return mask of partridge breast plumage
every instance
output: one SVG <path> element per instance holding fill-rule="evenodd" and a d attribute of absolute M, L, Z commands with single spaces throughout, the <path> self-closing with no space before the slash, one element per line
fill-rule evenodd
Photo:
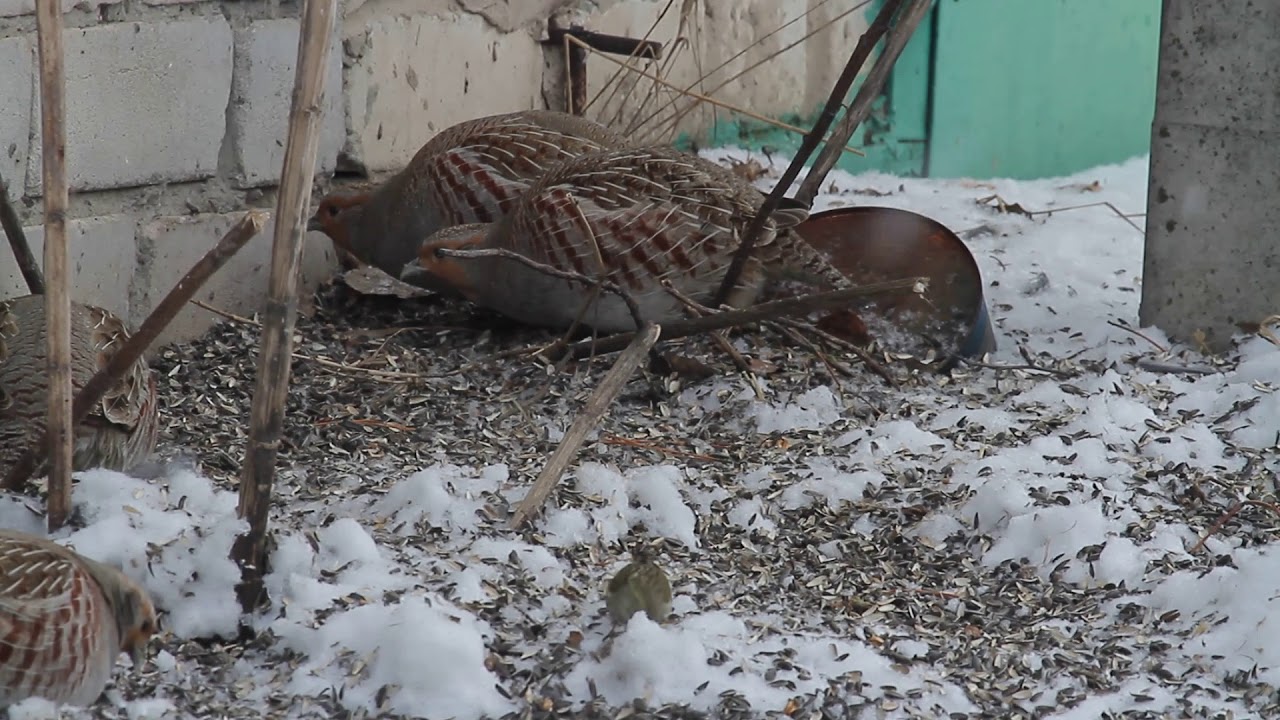
<path fill-rule="evenodd" d="M 0 530 L 0 709 L 34 696 L 80 706 L 92 704 L 103 691 L 120 652 L 130 652 L 136 668 L 145 658 L 147 643 L 156 629 L 156 613 L 147 593 L 119 570 L 89 559 L 46 539 L 9 530 Z"/>
<path fill-rule="evenodd" d="M 536 181 L 497 223 L 460 225 L 444 230 L 424 241 L 416 261 L 406 266 L 401 278 L 415 283 L 432 282 L 452 287 L 469 299 L 525 323 L 560 328 L 571 325 L 585 302 L 595 298 L 581 322 L 603 332 L 635 329 L 634 313 L 617 293 L 596 292 L 591 283 L 559 278 L 507 256 L 462 257 L 447 255 L 447 250 L 498 250 L 514 253 L 552 268 L 610 282 L 627 292 L 638 307 L 642 320 L 659 322 L 686 316 L 685 306 L 661 285 L 665 280 L 686 297 L 708 304 L 720 285 L 746 228 L 765 199 L 759 191 L 716 163 L 666 147 L 647 147 L 597 152 L 566 161 Z M 840 286 L 846 279 L 792 230 L 808 213 L 793 204 L 771 215 L 728 302 L 734 307 L 753 303 L 766 278 L 790 278 L 825 286 Z"/>
<path fill-rule="evenodd" d="M 333 194 L 321 199 L 307 229 L 325 232 L 338 249 L 395 277 L 414 258 L 423 239 L 444 227 L 466 223 L 496 221 L 531 182 L 556 164 L 584 153 L 627 145 L 627 138 L 589 119 L 552 111 L 525 111 L 478 118 L 451 126 L 428 141 L 405 168 L 370 193 Z"/>
<path fill-rule="evenodd" d="M 0 302 L 0 477 L 4 476 L 17 458 L 43 432 L 47 410 L 45 307 L 43 295 L 31 295 Z M 73 464 L 75 471 L 101 467 L 124 471 L 145 459 L 155 448 L 158 432 L 157 392 L 154 377 L 144 360 L 139 359 L 108 392 L 76 429 Z M 72 381 L 77 392 L 107 362 L 130 335 L 121 319 L 104 309 L 73 302 L 71 319 Z"/>

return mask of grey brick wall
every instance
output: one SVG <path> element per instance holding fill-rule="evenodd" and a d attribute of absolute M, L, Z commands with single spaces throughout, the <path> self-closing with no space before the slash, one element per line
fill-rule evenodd
<path fill-rule="evenodd" d="M 61 0 L 65 15 L 67 167 L 72 190 L 69 226 L 75 297 L 121 313 L 136 324 L 248 206 L 272 210 L 283 157 L 298 38 L 298 2 L 255 0 Z M 549 15 L 560 12 L 602 32 L 644 36 L 667 3 L 663 0 L 342 0 L 331 47 L 316 178 L 317 192 L 328 190 L 335 167 L 376 176 L 402 168 L 425 141 L 450 124 L 481 115 L 537 107 L 563 108 L 563 70 L 558 50 L 541 45 Z M 42 164 L 33 0 L 0 0 L 0 170 L 40 254 Z M 699 0 L 682 33 L 697 39 L 706 58 L 725 58 L 821 0 L 776 0 L 769 12 L 730 12 L 733 0 Z M 794 76 L 804 72 L 823 78 L 834 71 L 799 50 L 758 81 L 733 84 L 728 94 L 759 112 L 793 111 L 821 101 Z M 272 228 L 268 227 L 206 288 L 202 298 L 227 311 L 248 315 L 257 311 L 265 289 Z M 306 292 L 336 266 L 327 239 L 309 234 L 303 286 Z M 194 306 L 181 313 L 165 340 L 181 340 L 203 331 L 215 316 Z M 27 292 L 7 248 L 0 250 L 0 298 Z M 686 85 L 698 76 L 689 50 L 666 68 L 674 82 Z M 593 60 L 589 71 L 592 92 L 615 72 L 607 61 Z M 671 11 L 652 36 L 668 42 L 683 26 Z M 865 20 L 857 13 L 831 30 L 835 39 L 859 31 Z M 695 113 L 684 123 L 687 130 L 706 120 L 707 113 Z M 797 22 L 784 37 L 798 36 L 805 24 Z M 745 57 L 775 50 L 778 41 Z"/>

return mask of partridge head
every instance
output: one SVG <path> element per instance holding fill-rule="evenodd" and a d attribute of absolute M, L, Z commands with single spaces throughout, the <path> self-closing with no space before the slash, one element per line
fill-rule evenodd
<path fill-rule="evenodd" d="M 325 232 L 338 249 L 395 277 L 415 256 L 422 239 L 443 228 L 457 224 L 496 221 L 532 181 L 558 163 L 587 152 L 627 145 L 627 138 L 583 117 L 551 111 L 524 111 L 474 119 L 451 126 L 425 143 L 406 167 L 371 192 L 329 195 L 320 201 L 307 229 Z"/>
<path fill-rule="evenodd" d="M 447 286 L 472 301 L 529 324 L 560 328 L 573 324 L 585 303 L 590 308 L 581 321 L 602 332 L 634 330 L 638 320 L 621 292 L 633 300 L 642 322 L 662 322 L 685 317 L 686 305 L 664 287 L 665 282 L 686 297 L 708 304 L 718 289 L 748 225 L 765 199 L 761 193 L 726 169 L 700 158 L 664 146 L 596 152 L 565 161 L 532 184 L 499 221 L 458 225 L 427 238 L 419 248 L 417 260 L 405 266 L 401 277 L 409 281 Z M 808 212 L 792 201 L 770 216 L 728 301 L 733 307 L 752 304 L 766 279 L 797 279 L 823 286 L 840 286 L 848 281 L 793 231 Z M 575 276 L 571 280 L 545 272 L 544 266 Z M 483 251 L 469 256 L 453 253 Z"/>
<path fill-rule="evenodd" d="M 42 434 L 47 411 L 47 380 L 44 296 L 31 295 L 0 302 L 0 476 L 6 474 L 19 455 Z M 96 467 L 125 471 L 146 458 L 155 449 L 158 433 L 158 405 L 155 378 L 144 360 L 139 358 L 107 392 L 75 430 L 73 469 L 78 471 Z M 73 385 L 77 393 L 90 378 L 105 366 L 130 336 L 121 318 L 101 308 L 73 302 L 71 317 L 71 368 Z"/>
<path fill-rule="evenodd" d="M 34 697 L 76 705 L 92 705 L 110 679 L 119 653 L 129 653 L 136 669 L 145 662 L 147 646 L 157 627 L 156 613 L 148 593 L 118 569 L 90 559 L 47 539 L 9 530 L 0 530 L 0 708 Z"/>

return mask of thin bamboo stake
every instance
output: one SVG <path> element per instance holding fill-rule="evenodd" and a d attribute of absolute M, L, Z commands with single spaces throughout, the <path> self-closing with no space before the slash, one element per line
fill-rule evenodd
<path fill-rule="evenodd" d="M 44 217 L 44 268 L 48 282 L 45 302 L 48 393 L 46 434 L 49 458 L 47 516 L 48 529 L 52 533 L 62 527 L 70 513 L 74 431 L 72 412 L 73 391 L 70 360 L 70 323 L 71 307 L 65 224 L 69 193 L 65 170 L 65 87 L 60 0 L 37 0 L 37 18 L 40 90 L 42 106 L 42 157 Z"/>
<path fill-rule="evenodd" d="M 800 148 L 753 218 L 744 233 L 742 242 L 735 254 L 712 303 L 716 307 L 725 304 L 731 289 L 735 286 L 745 264 L 770 215 L 780 204 L 782 199 L 803 168 L 810 155 L 815 151 L 833 122 L 849 90 L 876 44 L 888 29 L 890 20 L 905 0 L 887 0 L 876 17 L 856 45 L 832 90 L 822 112 L 810 132 L 806 134 Z M 832 142 L 828 140 L 826 145 L 831 146 Z"/>
<path fill-rule="evenodd" d="M 247 520 L 250 529 L 234 541 L 230 556 L 241 568 L 242 582 L 237 587 L 237 596 L 245 613 L 251 612 L 266 599 L 262 580 L 266 572 L 268 517 L 291 368 L 292 340 L 296 319 L 298 278 L 304 246 L 303 240 L 323 113 L 321 104 L 337 0 L 304 0 L 291 110 L 276 214 L 268 297 L 262 315 L 261 344 L 246 453 L 240 476 L 239 516 Z"/>
<path fill-rule="evenodd" d="M 840 147 L 847 143 L 857 127 L 870 114 L 873 103 L 880 94 L 896 61 L 914 33 L 917 27 L 932 7 L 933 0 L 907 0 L 907 4 L 898 14 L 893 27 L 886 38 L 884 48 L 861 85 L 848 110 L 834 129 L 810 170 L 797 190 L 796 199 L 808 206 L 816 196 L 826 176 L 838 160 Z"/>
<path fill-rule="evenodd" d="M 682 90 L 677 86 L 657 76 L 640 69 L 632 67 L 608 55 L 596 53 L 602 57 L 660 85 L 684 94 L 700 102 L 704 102 L 745 116 L 764 123 L 796 133 L 804 135 L 810 132 L 799 127 L 765 116 L 718 99 L 688 90 Z M 566 35 L 567 40 L 590 50 L 589 46 L 576 38 Z M 866 156 L 864 152 L 851 147 L 843 147 L 843 151 L 862 156 Z"/>
<path fill-rule="evenodd" d="M 44 279 L 18 217 L 9 199 L 8 186 L 0 175 L 0 224 L 7 237 L 18 267 L 32 295 L 40 295 L 45 293 Z"/>
<path fill-rule="evenodd" d="M 218 271 L 241 247 L 260 232 L 267 216 L 262 211 L 251 211 L 229 230 L 216 246 L 203 256 L 184 276 L 152 311 L 137 330 L 119 349 L 106 365 L 87 381 L 73 401 L 72 412 L 73 427 L 79 424 L 103 396 L 146 351 L 177 314 L 214 273 Z M 37 444 L 27 449 L 12 466 L 0 487 L 11 492 L 19 490 L 34 470 L 44 458 L 49 439 L 47 435 Z"/>
<path fill-rule="evenodd" d="M 567 469 L 589 433 L 598 423 L 660 336 L 662 326 L 650 324 L 634 334 L 629 344 L 588 398 L 582 410 L 568 430 L 511 519 L 512 528 L 518 528 L 541 507 Z"/>
<path fill-rule="evenodd" d="M 825 4 L 827 0 L 823 0 L 800 16 L 796 17 L 747 46 L 708 72 L 699 72 L 699 79 L 685 89 L 689 90 L 696 86 L 702 88 L 702 93 L 709 96 L 730 85 L 762 65 L 766 64 L 790 50 L 803 44 L 811 38 L 868 4 L 871 0 L 863 0 L 792 42 L 725 79 L 709 90 L 705 86 L 711 75 L 726 67 L 732 62 L 795 22 L 806 18 Z M 698 105 L 694 103 L 682 109 L 676 108 L 673 112 L 673 116 L 651 126 L 651 131 L 642 137 L 651 138 L 662 125 L 669 125 L 673 133 L 681 119 Z M 636 129 L 643 127 L 673 106 L 680 100 L 677 96 L 635 125 Z"/>

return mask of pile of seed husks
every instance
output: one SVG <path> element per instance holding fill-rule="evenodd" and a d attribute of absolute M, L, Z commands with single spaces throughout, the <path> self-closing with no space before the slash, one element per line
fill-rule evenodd
<path fill-rule="evenodd" d="M 730 335 L 749 360 L 764 402 L 777 403 L 829 386 L 842 409 L 808 428 L 765 433 L 751 431 L 752 384 L 704 337 L 667 348 L 698 360 L 709 371 L 696 379 L 647 367 L 632 380 L 578 457 L 624 469 L 670 462 L 684 468 L 690 489 L 708 500 L 697 511 L 698 553 L 672 541 L 659 548 L 677 593 L 692 592 L 699 607 L 729 608 L 737 616 L 783 619 L 760 624 L 758 634 L 810 632 L 864 641 L 906 674 L 921 667 L 963 690 L 972 711 L 929 706 L 918 687 L 865 684 L 856 672 L 829 678 L 823 691 L 798 694 L 786 707 L 755 707 L 734 691 L 719 696 L 713 715 L 727 718 L 790 717 L 1042 717 L 1124 689 L 1136 676 L 1147 676 L 1180 699 L 1187 717 L 1211 717 L 1217 702 L 1243 696 L 1260 717 L 1279 710 L 1275 693 L 1244 675 L 1216 685 L 1209 670 L 1163 664 L 1172 638 L 1196 629 L 1162 628 L 1123 586 L 1066 582 L 1042 569 L 1097 554 L 984 564 L 979 559 L 993 540 L 969 518 L 941 538 L 921 529 L 937 511 L 953 512 L 974 497 L 969 485 L 952 480 L 966 462 L 1058 432 L 1072 419 L 1069 409 L 1047 405 L 1008 405 L 1008 398 L 1048 379 L 1067 387 L 1109 371 L 1100 364 L 1044 357 L 1057 373 L 969 368 L 950 377 L 897 372 L 898 387 L 865 370 L 851 379 L 831 371 L 830 358 L 859 369 L 857 358 L 834 351 L 826 359 L 775 334 L 754 330 Z M 273 527 L 310 531 L 333 522 L 354 493 L 375 497 L 420 468 L 443 462 L 474 468 L 505 462 L 513 483 L 531 483 L 611 361 L 611 356 L 557 366 L 511 351 L 553 342 L 556 335 L 520 327 L 457 300 L 361 295 L 337 281 L 319 291 L 312 309 L 298 320 Z M 165 349 L 155 363 L 168 423 L 162 439 L 165 451 L 232 489 L 244 454 L 260 327 L 230 319 L 194 342 Z M 466 606 L 495 630 L 487 662 L 505 695 L 527 701 L 510 717 L 702 717 L 687 707 L 643 703 L 613 708 L 602 697 L 573 712 L 563 683 L 583 654 L 554 629 L 519 619 L 545 593 L 513 559 L 487 601 Z M 180 643 L 170 638 L 164 647 L 190 670 L 178 685 L 166 679 L 161 689 L 180 711 L 196 717 L 349 717 L 338 689 L 304 701 L 280 690 L 303 659 L 281 648 L 268 631 Z M 953 447 L 910 443 L 884 452 L 875 470 L 884 476 L 854 497 L 770 512 L 758 528 L 747 532 L 733 513 L 762 492 L 744 487 L 743 477 L 767 471 L 775 479 L 766 501 L 807 477 L 816 462 L 857 473 L 840 441 L 850 431 L 904 421 L 923 425 L 947 409 L 1009 406 L 1009 427 L 962 423 L 930 430 Z M 1206 528 L 1221 515 L 1223 499 L 1249 478 L 1219 475 L 1205 500 L 1182 496 L 1203 485 L 1195 470 L 1161 465 L 1133 454 L 1131 483 L 1168 502 L 1151 502 L 1128 531 L 1138 543 L 1168 521 Z M 553 548 L 569 572 L 562 596 L 583 598 L 600 586 L 603 554 L 624 553 L 619 545 Z M 407 538 L 386 528 L 368 530 L 389 552 L 448 544 L 438 535 Z M 1274 522 L 1249 510 L 1225 530 L 1244 542 L 1267 536 Z M 767 679 L 782 685 L 810 675 L 798 659 L 779 652 Z M 1204 552 L 1195 559 L 1149 563 L 1149 575 L 1212 567 L 1222 560 Z M 476 522 L 481 532 L 508 537 L 507 509 L 493 505 Z M 1076 493 L 1032 487 L 1027 490 L 1037 505 L 1049 509 L 1079 501 Z M 590 506 L 598 501 L 563 481 L 547 506 Z M 145 674 L 117 680 L 126 698 L 146 697 L 160 680 Z M 1164 717 L 1138 709 L 1099 717 Z M 537 544 L 537 529 L 518 534 Z M 343 597 L 334 608 L 362 600 Z"/>

